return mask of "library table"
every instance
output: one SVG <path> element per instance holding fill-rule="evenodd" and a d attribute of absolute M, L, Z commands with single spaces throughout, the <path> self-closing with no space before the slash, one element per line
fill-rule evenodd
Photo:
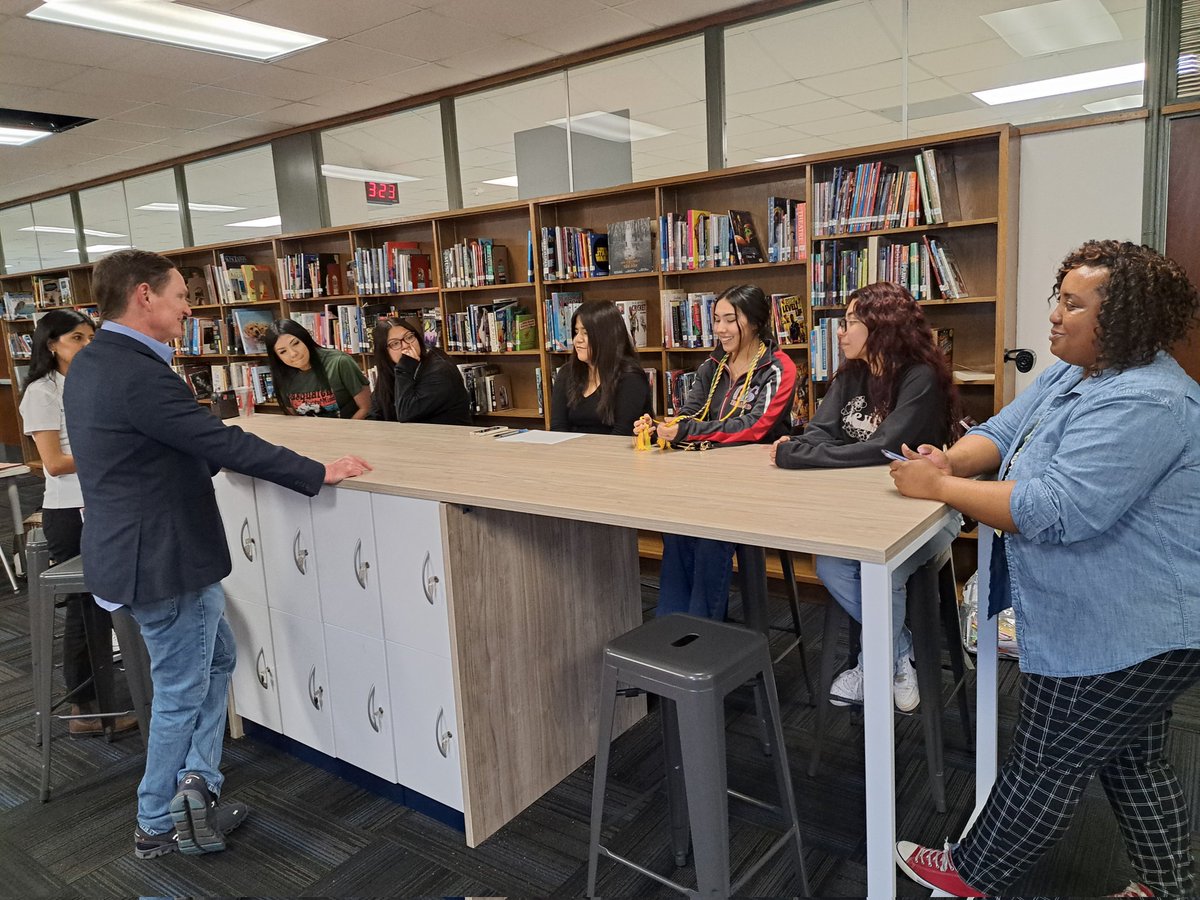
<path fill-rule="evenodd" d="M 859 560 L 863 564 L 865 704 L 868 895 L 894 897 L 895 790 L 890 573 L 941 528 L 951 513 L 942 503 L 900 497 L 885 467 L 797 471 L 774 468 L 766 445 L 739 446 L 703 452 L 633 450 L 631 438 L 590 435 L 552 445 L 514 443 L 475 435 L 466 427 L 265 416 L 227 422 L 324 462 L 351 452 L 369 461 L 374 471 L 342 483 L 340 489 L 406 496 L 501 516 L 474 526 L 474 540 L 486 542 L 497 529 L 541 521 L 527 530 L 544 542 L 535 552 L 556 554 L 555 526 L 567 537 L 576 524 L 610 526 L 605 539 L 592 543 L 586 569 L 617 572 L 607 602 L 624 612 L 606 617 L 567 610 L 580 652 L 595 659 L 580 667 L 581 683 L 538 693 L 536 671 L 521 673 L 534 697 L 498 697 L 495 667 L 506 643 L 526 641 L 527 612 L 505 623 L 496 611 L 509 604 L 552 604 L 561 616 L 565 598 L 540 578 L 524 583 L 518 566 L 492 566 L 500 572 L 484 594 L 466 597 L 452 589 L 449 604 L 465 803 L 468 844 L 475 846 L 590 757 L 597 743 L 594 709 L 574 710 L 570 698 L 597 697 L 602 645 L 640 620 L 637 597 L 612 596 L 628 589 L 628 570 L 636 571 L 636 529 L 695 535 L 750 545 Z M 543 751 L 542 743 L 573 748 L 544 761 L 545 771 L 486 813 L 472 804 L 486 802 L 476 788 Z M 455 558 L 455 545 L 446 538 L 448 570 L 460 566 L 486 579 L 488 546 L 478 546 L 478 559 Z M 484 680 L 471 664 L 481 656 L 493 656 L 491 678 Z M 466 604 L 489 609 L 486 630 L 471 622 L 483 614 Z M 994 774 L 994 752 L 991 772 L 980 772 L 982 797 Z M 522 760 L 495 759 L 498 744 Z M 489 757 L 468 746 L 473 739 L 488 744 Z M 537 658 L 526 655 L 519 665 L 537 667 Z M 578 627 L 592 629 L 579 640 Z"/>

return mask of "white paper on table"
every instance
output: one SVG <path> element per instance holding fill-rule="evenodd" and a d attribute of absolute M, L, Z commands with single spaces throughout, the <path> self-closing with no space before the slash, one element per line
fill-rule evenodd
<path fill-rule="evenodd" d="M 526 432 L 497 438 L 496 442 L 509 442 L 543 444 L 554 444 L 582 437 L 582 433 L 554 432 L 531 430 Z"/>

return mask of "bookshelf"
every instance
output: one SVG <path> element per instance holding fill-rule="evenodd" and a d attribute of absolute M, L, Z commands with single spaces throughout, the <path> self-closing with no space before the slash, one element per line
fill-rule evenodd
<path fill-rule="evenodd" d="M 430 315 L 453 362 L 504 375 L 510 390 L 509 407 L 478 415 L 486 422 L 548 428 L 552 375 L 569 354 L 549 349 L 545 302 L 556 292 L 575 292 L 580 300 L 645 301 L 647 345 L 638 349 L 644 368 L 655 370 L 658 413 L 668 409 L 667 372 L 695 370 L 711 347 L 664 347 L 663 291 L 714 295 L 737 283 L 757 283 L 768 295 L 797 296 L 806 322 L 799 339 L 782 345 L 797 364 L 805 394 L 799 411 L 811 417 L 826 383 L 815 379 L 809 330 L 821 318 L 837 319 L 845 310 L 840 302 L 813 303 L 813 286 L 818 256 L 831 241 L 872 259 L 883 249 L 938 240 L 951 249 L 966 290 L 951 300 L 933 285 L 922 303 L 932 328 L 953 331 L 953 366 L 966 413 L 981 422 L 1013 398 L 1013 375 L 1003 363 L 1003 349 L 1015 343 L 1015 293 L 1018 132 L 1009 126 L 999 126 L 585 192 L 168 252 L 179 266 L 220 266 L 223 253 L 247 257 L 248 264 L 275 268 L 279 300 L 236 305 L 212 296 L 194 312 L 224 319 L 237 309 L 261 308 L 281 317 L 347 307 L 357 317 L 361 345 L 355 359 L 368 371 L 371 321 L 379 314 Z M 954 179 L 958 207 L 934 224 L 924 216 L 899 222 L 883 220 L 840 229 L 816 222 L 818 186 L 831 180 L 835 170 L 878 164 L 878 171 L 913 172 L 916 156 L 928 149 Z M 603 234 L 613 223 L 651 220 L 651 271 L 615 274 L 552 278 L 543 264 L 542 229 L 575 229 Z M 733 211 L 745 212 L 761 247 L 763 262 L 664 270 L 660 243 L 665 216 L 687 216 L 689 209 L 726 217 Z M 509 305 L 536 319 L 536 339 L 529 349 L 466 348 L 450 343 L 453 317 Z M 357 273 L 366 252 L 382 260 L 389 250 L 429 258 L 429 287 L 372 285 Z M 769 240 L 778 216 L 772 198 L 805 202 L 806 218 L 788 259 L 769 261 Z M 32 291 L 36 278 L 68 278 L 76 307 L 90 305 L 90 265 L 0 277 L 3 291 Z M 307 254 L 320 261 L 321 295 L 286 296 L 278 260 Z M 466 257 L 482 263 L 484 241 L 504 247 L 504 282 L 463 264 Z M 3 321 L 6 391 L 18 400 L 13 360 L 8 353 L 10 335 L 31 329 L 32 322 Z M 181 363 L 265 362 L 264 358 L 221 353 L 180 358 Z M 37 462 L 33 444 L 21 436 L 26 461 Z M 456 268 L 446 266 L 459 253 Z M 262 411 L 278 410 L 272 401 Z"/>

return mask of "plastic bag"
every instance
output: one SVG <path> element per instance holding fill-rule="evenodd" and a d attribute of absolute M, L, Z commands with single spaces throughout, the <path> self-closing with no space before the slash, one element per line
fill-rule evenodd
<path fill-rule="evenodd" d="M 960 631 L 965 649 L 972 654 L 977 654 L 978 572 L 970 576 L 963 589 L 963 597 L 959 609 Z M 1000 656 L 1014 659 L 1018 658 L 1016 614 L 1012 608 L 1007 608 L 999 614 L 998 652 Z"/>

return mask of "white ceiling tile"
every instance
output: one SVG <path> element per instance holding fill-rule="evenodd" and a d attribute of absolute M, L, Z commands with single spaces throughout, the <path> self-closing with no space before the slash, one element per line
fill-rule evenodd
<path fill-rule="evenodd" d="M 290 103 L 275 108 L 264 114 L 269 119 L 287 127 L 309 124 L 338 116 L 346 111 L 332 108 L 318 106 L 308 103 Z"/>
<path fill-rule="evenodd" d="M 5 52 L 0 55 L 0 91 L 9 85 L 41 87 L 56 87 L 89 70 L 84 66 L 72 64 L 68 61 L 38 59 Z"/>
<path fill-rule="evenodd" d="M 403 88 L 403 79 L 393 78 L 376 83 L 356 85 L 353 92 L 335 91 L 310 98 L 310 104 L 335 111 L 332 115 L 357 112 L 392 103 L 406 96 Z"/>
<path fill-rule="evenodd" d="M 424 60 L 380 50 L 365 52 L 361 46 L 338 40 L 320 45 L 278 61 L 274 66 L 284 69 L 291 69 L 316 74 L 336 73 L 338 77 L 353 82 L 363 82 L 382 77 L 395 75 L 424 64 Z"/>
<path fill-rule="evenodd" d="M 150 78 L 144 75 L 104 68 L 93 68 L 57 86 L 58 90 L 71 92 L 88 97 L 107 97 L 147 103 L 165 101 L 197 86 L 193 83 L 163 75 Z"/>
<path fill-rule="evenodd" d="M 88 96 L 52 89 L 35 89 L 15 87 L 4 91 L 5 105 L 10 108 L 18 108 L 42 112 L 99 119 L 127 111 L 142 105 L 139 101 L 116 98 Z"/>
<path fill-rule="evenodd" d="M 248 79 L 237 77 L 220 82 L 219 86 L 236 90 L 251 90 L 255 93 L 284 100 L 303 101 L 334 91 L 354 92 L 355 88 L 349 81 L 328 75 L 318 75 L 264 65 Z"/>
<path fill-rule="evenodd" d="M 378 27 L 355 34 L 347 38 L 350 43 L 360 46 L 383 50 L 435 62 L 465 52 L 482 51 L 495 41 L 495 31 L 488 26 L 477 23 L 456 22 L 429 10 L 422 10 Z"/>
<path fill-rule="evenodd" d="M 132 128 L 130 124 L 108 119 L 104 119 L 80 126 L 69 133 L 89 138 L 118 141 L 130 145 L 123 150 L 114 152 L 124 152 L 140 145 L 151 145 L 155 142 L 169 138 L 176 133 L 175 129 L 150 125 L 140 125 Z"/>
<path fill-rule="evenodd" d="M 560 22 L 528 33 L 522 36 L 530 42 L 550 49 L 562 54 L 583 50 L 635 36 L 646 30 L 643 22 L 616 9 L 608 8 L 591 15 L 586 15 L 572 21 L 566 26 Z"/>
<path fill-rule="evenodd" d="M 271 64 L 198 51 L 130 38 L 120 38 L 124 43 L 124 54 L 108 64 L 108 68 L 155 77 L 162 75 L 198 84 L 212 84 L 235 78 L 253 80 L 259 72 L 271 69 Z"/>
<path fill-rule="evenodd" d="M 385 23 L 411 14 L 419 10 L 419 6 L 395 0 L 358 0 L 338 4 L 336 10 L 331 9 L 330 0 L 251 0 L 237 8 L 232 14 L 255 21 L 332 39 L 339 38 L 377 27 Z"/>
<path fill-rule="evenodd" d="M 129 39 L 54 23 L 40 22 L 20 17 L 5 20 L 0 31 L 0 55 L 15 54 L 53 60 L 62 60 L 78 65 L 102 65 L 119 58 L 127 52 Z"/>
<path fill-rule="evenodd" d="M 734 2 L 727 0 L 623 0 L 618 3 L 608 2 L 608 6 L 618 6 L 621 12 L 639 19 L 652 26 L 659 27 L 700 18 L 748 4 L 741 0 Z"/>
<path fill-rule="evenodd" d="M 132 125 L 155 125 L 188 130 L 194 130 L 218 124 L 230 120 L 233 116 L 194 110 L 181 109 L 160 104 L 148 104 L 110 117 L 115 121 L 128 123 Z"/>
<path fill-rule="evenodd" d="M 394 99 L 439 90 L 474 79 L 470 74 L 440 63 L 429 63 L 419 67 L 407 70 L 397 75 L 365 82 L 365 87 L 391 93 Z M 381 103 L 387 101 L 375 101 Z"/>
<path fill-rule="evenodd" d="M 515 38 L 497 38 L 486 54 L 475 52 L 466 52 L 449 56 L 441 61 L 442 65 L 476 77 L 482 77 L 501 74 L 540 62 L 545 59 L 547 51 L 543 48 Z"/>
<path fill-rule="evenodd" d="M 246 116 L 258 114 L 285 105 L 285 101 L 271 97 L 213 86 L 201 86 L 182 93 L 175 97 L 172 105 L 184 109 L 200 110 L 228 116 Z"/>
<path fill-rule="evenodd" d="M 522 0 L 499 13 L 494 0 L 445 0 L 436 5 L 436 13 L 456 22 L 475 24 L 486 21 L 495 32 L 502 35 L 518 36 L 544 29 L 547 22 L 576 22 L 580 17 L 596 14 L 604 10 L 605 6 L 596 0 Z"/>

